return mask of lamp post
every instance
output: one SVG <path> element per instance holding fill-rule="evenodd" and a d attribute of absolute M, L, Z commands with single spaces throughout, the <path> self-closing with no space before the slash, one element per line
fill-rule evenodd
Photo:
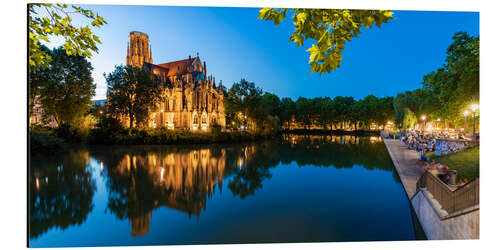
<path fill-rule="evenodd" d="M 475 115 L 476 111 L 479 107 L 478 104 L 473 104 L 471 107 L 471 109 L 473 113 L 473 136 L 474 140 L 476 140 L 476 136 L 475 121 L 476 117 Z"/>
<path fill-rule="evenodd" d="M 439 129 L 440 130 L 441 129 L 440 124 L 441 126 L 440 122 L 442 120 L 439 118 L 437 118 L 436 122 L 437 120 L 437 126 Z"/>
<path fill-rule="evenodd" d="M 467 116 L 471 113 L 467 110 L 465 110 L 463 114 L 464 114 L 464 132 L 466 135 L 467 123 Z"/>
<path fill-rule="evenodd" d="M 422 119 L 424 123 L 423 127 L 423 131 L 425 134 L 425 128 L 426 122 L 425 122 L 427 117 L 424 115 L 422 115 L 421 118 Z"/>

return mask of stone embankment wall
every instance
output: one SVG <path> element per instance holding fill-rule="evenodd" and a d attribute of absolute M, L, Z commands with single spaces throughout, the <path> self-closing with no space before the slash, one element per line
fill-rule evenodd
<path fill-rule="evenodd" d="M 384 138 L 384 142 L 400 178 L 418 219 L 428 239 L 435 240 L 468 239 L 479 239 L 479 205 L 449 214 L 443 209 L 439 203 L 427 189 L 423 188 L 417 188 L 416 184 L 421 175 L 418 164 L 418 154 L 414 151 L 408 150 L 406 146 L 398 140 Z M 466 141 L 465 146 L 470 146 L 474 143 Z"/>
<path fill-rule="evenodd" d="M 411 200 L 412 205 L 426 235 L 429 240 L 443 240 L 466 239 L 479 239 L 479 206 L 466 209 L 450 215 L 440 208 L 440 204 L 433 197 L 431 193 L 424 189 L 421 189 Z"/>
<path fill-rule="evenodd" d="M 436 142 L 435 148 L 435 152 L 436 156 L 444 155 L 457 152 L 474 145 L 476 144 L 475 142 L 464 140 L 459 140 L 441 139 L 437 139 Z"/>

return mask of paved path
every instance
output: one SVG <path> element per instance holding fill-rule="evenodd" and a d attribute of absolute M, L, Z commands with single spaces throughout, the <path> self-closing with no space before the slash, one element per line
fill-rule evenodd
<path fill-rule="evenodd" d="M 412 198 L 416 191 L 416 182 L 420 177 L 422 173 L 421 166 L 422 164 L 419 160 L 419 153 L 413 150 L 409 150 L 406 145 L 398 140 L 392 139 L 383 139 L 385 144 L 392 159 L 393 163 L 396 168 L 409 199 Z"/>

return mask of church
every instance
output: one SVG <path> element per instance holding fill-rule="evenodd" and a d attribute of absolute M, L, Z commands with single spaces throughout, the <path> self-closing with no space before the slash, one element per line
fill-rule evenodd
<path fill-rule="evenodd" d="M 166 127 L 172 129 L 182 129 L 196 131 L 204 131 L 208 130 L 214 126 L 220 126 L 223 130 L 225 127 L 225 114 L 224 110 L 222 80 L 216 87 L 215 78 L 207 75 L 206 61 L 202 63 L 198 55 L 195 58 L 190 56 L 186 59 L 158 64 L 153 64 L 151 46 L 149 43 L 149 36 L 143 32 L 133 31 L 129 35 L 130 39 L 127 49 L 126 66 L 142 67 L 149 70 L 164 81 L 168 81 L 173 84 L 164 91 L 162 101 L 157 104 L 157 111 L 151 114 L 151 118 L 149 124 L 150 127 Z M 125 126 L 128 123 L 127 119 L 121 119 Z"/>

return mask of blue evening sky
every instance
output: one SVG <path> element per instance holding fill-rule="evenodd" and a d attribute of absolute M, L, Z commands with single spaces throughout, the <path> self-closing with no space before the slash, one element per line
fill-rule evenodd
<path fill-rule="evenodd" d="M 131 30 L 143 31 L 149 35 L 152 48 L 153 62 L 157 64 L 182 59 L 199 54 L 202 61 L 206 61 L 208 74 L 213 76 L 227 87 L 243 78 L 254 82 L 265 91 L 276 94 L 280 97 L 291 97 L 295 99 L 299 97 L 338 96 L 351 96 L 357 99 L 373 94 L 379 97 L 392 96 L 407 90 L 412 90 L 420 87 L 423 75 L 432 71 L 443 65 L 446 55 L 446 50 L 451 42 L 453 34 L 458 31 L 465 31 L 475 36 L 479 36 L 479 12 L 463 12 L 395 11 L 394 19 L 381 26 L 363 31 L 359 36 L 346 44 L 347 49 L 343 53 L 343 61 L 340 68 L 329 74 L 310 73 L 308 62 L 309 55 L 305 50 L 310 47 L 310 42 L 301 47 L 287 41 L 294 30 L 290 19 L 276 27 L 271 21 L 257 20 L 258 8 L 197 7 L 143 6 L 97 5 L 84 5 L 84 7 L 94 10 L 109 23 L 96 31 L 103 43 L 99 46 L 99 53 L 91 59 L 94 70 L 93 76 L 97 87 L 95 99 L 105 99 L 105 81 L 102 73 L 113 71 L 115 65 L 125 64 L 128 35 Z"/>

